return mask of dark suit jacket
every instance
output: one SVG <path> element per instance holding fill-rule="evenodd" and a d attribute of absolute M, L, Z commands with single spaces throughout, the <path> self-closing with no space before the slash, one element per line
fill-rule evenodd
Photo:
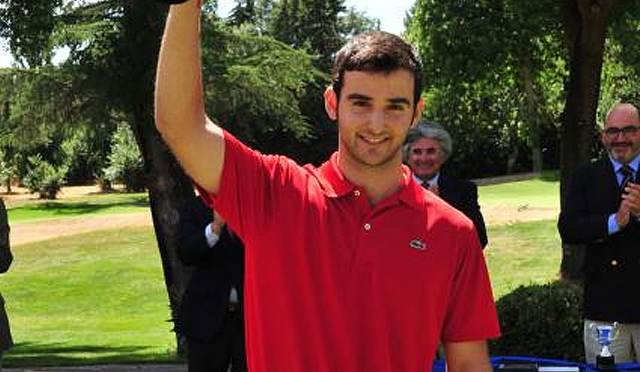
<path fill-rule="evenodd" d="M 478 202 L 477 186 L 472 181 L 462 180 L 447 176 L 441 173 L 438 178 L 438 184 L 439 196 L 448 203 L 460 211 L 472 220 L 483 248 L 487 245 L 488 241 L 484 220 Z"/>
<path fill-rule="evenodd" d="M 236 287 L 241 305 L 243 294 L 244 256 L 244 247 L 240 239 L 225 227 L 220 234 L 220 239 L 213 248 L 208 246 L 204 232 L 206 225 L 212 221 L 212 211 L 204 205 L 200 198 L 196 198 L 182 214 L 182 219 L 180 225 L 180 243 L 178 255 L 182 263 L 193 266 L 194 270 L 191 280 L 182 298 L 177 316 L 176 329 L 178 333 L 203 342 L 211 341 L 219 330 L 229 305 L 229 298 L 232 284 Z"/>
<path fill-rule="evenodd" d="M 572 176 L 559 219 L 558 226 L 563 242 L 571 244 L 586 244 L 584 271 L 585 280 L 584 293 L 585 318 L 593 320 L 640 323 L 640 297 L 637 293 L 640 289 L 640 223 L 634 220 L 618 233 L 609 236 L 607 227 L 609 214 L 617 212 L 620 202 L 620 191 L 610 160 L 606 158 L 578 168 Z"/>
<path fill-rule="evenodd" d="M 0 198 L 0 273 L 5 273 L 9 268 L 12 262 L 13 258 L 10 248 L 8 216 L 6 210 L 3 200 Z M 13 344 L 7 315 L 5 310 L 3 297 L 0 294 L 0 353 L 5 350 L 9 349 Z"/>

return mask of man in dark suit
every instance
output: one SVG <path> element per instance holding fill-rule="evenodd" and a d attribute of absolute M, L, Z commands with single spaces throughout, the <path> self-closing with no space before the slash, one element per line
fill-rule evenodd
<path fill-rule="evenodd" d="M 0 198 L 0 273 L 5 273 L 9 268 L 13 260 L 13 257 L 10 248 L 8 217 L 4 202 Z M 2 353 L 13 346 L 13 342 L 10 330 L 8 318 L 5 309 L 3 297 L 0 294 L 0 372 L 2 369 Z"/>
<path fill-rule="evenodd" d="M 637 108 L 630 104 L 617 104 L 609 112 L 605 120 L 601 141 L 608 153 L 607 157 L 578 168 L 572 176 L 560 214 L 558 226 L 563 242 L 573 244 L 582 244 L 586 246 L 584 273 L 584 338 L 586 361 L 593 364 L 600 349 L 595 336 L 594 326 L 619 322 L 619 333 L 610 347 L 617 363 L 640 361 L 640 186 L 634 183 L 639 181 L 638 174 L 640 162 L 640 121 Z"/>
<path fill-rule="evenodd" d="M 181 262 L 194 267 L 193 275 L 181 301 L 176 324 L 176 331 L 186 337 L 188 345 L 188 372 L 227 372 L 230 365 L 233 372 L 243 372 L 247 370 L 246 364 L 242 301 L 243 297 L 244 247 L 238 236 L 226 227 L 225 222 L 214 212 L 205 205 L 200 198 L 194 198 L 183 213 L 180 225 L 181 241 L 178 253 Z"/>
<path fill-rule="evenodd" d="M 487 245 L 488 241 L 485 224 L 478 202 L 477 186 L 472 182 L 451 177 L 440 172 L 442 166 L 452 152 L 452 141 L 448 132 L 438 125 L 423 122 L 409 131 L 404 148 L 404 160 L 410 167 L 416 181 L 433 192 L 472 220 L 483 248 Z"/>

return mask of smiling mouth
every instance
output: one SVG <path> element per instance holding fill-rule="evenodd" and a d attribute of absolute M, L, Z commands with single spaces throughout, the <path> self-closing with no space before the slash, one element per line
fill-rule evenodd
<path fill-rule="evenodd" d="M 611 147 L 616 148 L 627 148 L 631 146 L 631 144 L 627 143 L 616 143 L 611 145 L 613 146 Z"/>
<path fill-rule="evenodd" d="M 360 136 L 360 139 L 366 143 L 373 145 L 377 145 L 382 143 L 386 141 L 389 138 L 385 137 L 377 138 L 372 138 L 368 137 Z"/>

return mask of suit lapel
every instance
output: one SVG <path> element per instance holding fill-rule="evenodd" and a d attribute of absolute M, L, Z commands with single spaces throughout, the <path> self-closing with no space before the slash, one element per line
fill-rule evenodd
<path fill-rule="evenodd" d="M 600 184 L 602 188 L 601 192 L 599 192 L 603 201 L 609 206 L 611 210 L 617 210 L 620 202 L 620 191 L 616 175 L 613 166 L 608 158 L 604 158 L 598 162 L 597 173 L 593 180 L 593 184 L 597 185 Z"/>
<path fill-rule="evenodd" d="M 438 190 L 441 198 L 445 200 L 455 200 L 455 192 L 454 188 L 451 183 L 449 178 L 441 173 L 439 174 L 438 181 Z"/>

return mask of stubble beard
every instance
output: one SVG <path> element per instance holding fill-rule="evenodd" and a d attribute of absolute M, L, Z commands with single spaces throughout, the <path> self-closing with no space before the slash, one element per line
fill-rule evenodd
<path fill-rule="evenodd" d="M 392 148 L 387 154 L 383 154 L 380 158 L 367 159 L 366 150 L 361 153 L 358 152 L 355 145 L 352 145 L 341 139 L 343 149 L 347 152 L 349 158 L 355 163 L 369 169 L 380 169 L 392 166 L 399 166 L 401 163 L 401 144 L 394 149 Z"/>
<path fill-rule="evenodd" d="M 613 145 L 609 145 L 607 149 L 609 154 L 613 159 L 622 164 L 627 164 L 633 160 L 640 152 L 640 148 L 633 148 L 633 144 L 629 144 L 628 147 L 618 150 Z"/>

